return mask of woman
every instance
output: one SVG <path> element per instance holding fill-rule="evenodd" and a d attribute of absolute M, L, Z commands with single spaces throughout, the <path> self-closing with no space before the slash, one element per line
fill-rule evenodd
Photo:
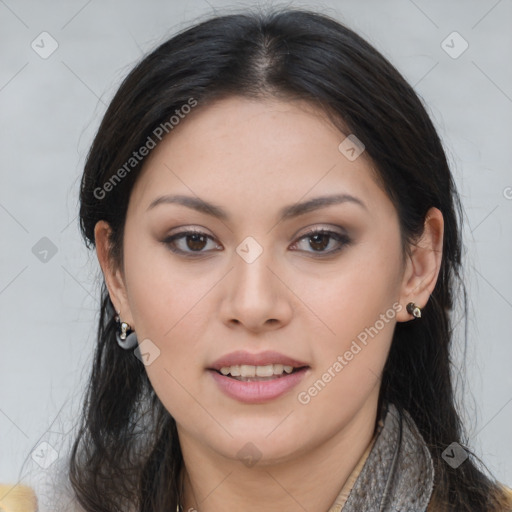
<path fill-rule="evenodd" d="M 85 511 L 255 510 L 373 511 L 512 510 L 504 488 L 482 472 L 464 444 L 450 376 L 451 316 L 458 285 L 465 299 L 461 275 L 460 203 L 440 140 L 420 100 L 396 69 L 360 36 L 326 16 L 304 11 L 287 10 L 217 17 L 185 30 L 153 51 L 126 78 L 109 107 L 89 153 L 81 185 L 81 227 L 88 246 L 95 246 L 104 277 L 97 346 L 80 432 L 73 447 L 69 476 L 78 500 Z"/>

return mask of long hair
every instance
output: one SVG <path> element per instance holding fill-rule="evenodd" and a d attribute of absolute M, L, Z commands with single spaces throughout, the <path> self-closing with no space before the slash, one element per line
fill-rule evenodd
<path fill-rule="evenodd" d="M 110 241 L 112 262 L 123 268 L 123 232 L 130 193 L 144 163 L 129 161 L 134 152 L 156 137 L 158 126 L 172 131 L 171 116 L 196 101 L 197 108 L 229 95 L 259 98 L 303 99 L 319 107 L 346 134 L 353 133 L 362 141 L 374 164 L 377 177 L 398 212 L 403 251 L 422 234 L 426 212 L 436 206 L 444 216 L 444 241 L 440 274 L 420 322 L 397 323 L 382 379 L 379 402 L 389 401 L 410 414 L 431 451 L 435 468 L 434 502 L 439 510 L 499 510 L 504 498 L 498 484 L 484 473 L 473 454 L 455 470 L 442 459 L 442 451 L 454 441 L 465 446 L 461 421 L 456 408 L 451 373 L 452 309 L 459 289 L 467 317 L 466 294 L 461 275 L 461 227 L 463 211 L 441 142 L 419 97 L 392 64 L 360 36 L 328 16 L 303 10 L 284 9 L 213 17 L 179 33 L 147 55 L 127 76 L 107 109 L 87 158 L 80 191 L 80 227 L 88 248 L 94 247 L 94 226 L 100 219 L 108 222 L 113 230 Z M 126 510 L 155 511 L 174 510 L 179 500 L 179 476 L 183 461 L 174 420 L 155 394 L 141 362 L 130 353 L 119 349 L 116 342 L 113 306 L 103 282 L 96 350 L 84 404 L 79 433 L 73 445 L 70 462 L 70 481 L 80 504 L 89 512 L 109 512 Z"/>

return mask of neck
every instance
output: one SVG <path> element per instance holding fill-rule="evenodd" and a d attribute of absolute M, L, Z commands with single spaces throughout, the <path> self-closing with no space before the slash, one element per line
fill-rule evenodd
<path fill-rule="evenodd" d="M 280 461 L 267 460 L 263 457 L 253 467 L 246 467 L 238 460 L 229 459 L 207 449 L 185 434 L 180 432 L 180 440 L 184 461 L 182 476 L 184 497 L 181 504 L 184 511 L 211 512 L 222 510 L 239 509 L 245 512 L 256 512 L 262 510 L 269 512 L 279 512 L 283 510 L 298 509 L 322 511 L 328 511 L 372 440 L 376 418 L 376 406 L 370 411 L 364 407 L 340 432 L 335 432 L 318 446 L 302 448 L 302 452 Z"/>

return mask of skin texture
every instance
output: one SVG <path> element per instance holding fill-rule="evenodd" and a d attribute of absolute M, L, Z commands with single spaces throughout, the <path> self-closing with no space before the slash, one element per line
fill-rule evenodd
<path fill-rule="evenodd" d="M 185 463 L 185 511 L 192 507 L 202 512 L 242 509 L 246 511 L 328 510 L 373 436 L 380 381 L 396 322 L 414 321 L 404 306 L 412 301 L 423 308 L 434 288 L 441 263 L 443 228 L 442 212 L 432 207 L 427 216 L 424 233 L 403 265 L 398 218 L 395 208 L 373 177 L 371 162 L 365 153 L 351 162 L 337 148 L 346 136 L 333 126 L 322 112 L 305 103 L 231 97 L 195 110 L 152 151 L 130 197 L 124 236 L 124 269 L 110 262 L 108 250 L 108 224 L 100 220 L 95 229 L 98 256 L 114 306 L 137 333 L 139 341 L 149 338 L 161 353 L 146 369 L 158 397 L 176 420 Z M 240 349 L 255 353 L 271 349 L 309 364 L 304 380 L 286 394 L 262 404 L 244 404 L 223 394 L 206 369 L 221 356 Z M 347 352 L 358 335 L 388 312 L 388 319 L 349 362 L 306 404 L 298 400 L 299 393 L 306 391 Z M 367 207 L 348 202 L 324 207 L 287 220 L 277 220 L 281 208 L 319 196 L 346 193 L 359 198 Z M 223 221 L 180 204 L 162 204 L 148 210 L 150 203 L 163 194 L 181 194 L 202 199 L 222 207 L 230 217 Z M 165 238 L 188 229 L 201 230 L 213 240 L 179 239 L 173 246 L 186 251 L 203 250 L 196 259 L 171 252 Z M 235 250 L 248 235 L 264 250 L 256 260 L 248 264 Z M 349 236 L 349 243 L 303 237 L 309 228 L 323 228 Z M 251 468 L 242 463 L 239 452 L 248 442 L 259 461 Z M 321 257 L 340 246 L 340 251 Z"/>

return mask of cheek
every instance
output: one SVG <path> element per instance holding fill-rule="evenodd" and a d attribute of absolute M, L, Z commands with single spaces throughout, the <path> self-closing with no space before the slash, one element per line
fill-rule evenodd
<path fill-rule="evenodd" d="M 192 391 L 202 371 L 202 365 L 198 364 L 201 354 L 198 345 L 204 337 L 206 327 L 205 323 L 211 316 L 204 310 L 208 303 L 203 299 L 218 279 L 207 272 L 180 271 L 170 255 L 152 242 L 145 243 L 137 236 L 138 243 L 134 243 L 134 238 L 128 232 L 125 236 L 125 266 L 128 300 L 139 342 L 150 340 L 158 355 L 145 369 L 155 391 L 171 414 L 176 410 L 190 407 L 190 397 L 186 390 Z"/>
<path fill-rule="evenodd" d="M 396 322 L 396 314 L 400 307 L 399 303 L 392 303 L 384 286 L 378 291 L 375 286 L 369 288 L 364 287 L 365 279 L 353 277 L 351 281 L 346 280 L 343 284 L 353 284 L 354 288 L 347 286 L 346 292 L 332 293 L 329 302 L 324 302 L 324 319 L 335 334 L 323 329 L 325 334 L 315 337 L 315 365 L 312 373 L 297 390 L 297 402 L 303 410 L 302 417 L 312 431 L 319 429 L 335 432 L 343 424 L 353 418 L 370 397 L 376 398 L 379 388 L 382 371 L 388 355 Z M 354 294 L 345 293 L 352 289 Z"/>
<path fill-rule="evenodd" d="M 321 408 L 322 404 L 328 404 L 333 400 L 341 400 L 345 405 L 358 403 L 368 395 L 378 381 L 386 360 L 393 334 L 397 314 L 402 308 L 398 301 L 400 286 L 400 262 L 399 241 L 396 233 L 392 240 L 385 240 L 375 235 L 370 242 L 360 245 L 344 258 L 342 264 L 330 274 L 324 285 L 311 287 L 315 293 L 308 295 L 308 303 L 322 321 L 315 337 L 315 359 L 317 363 L 314 373 L 301 390 L 306 392 L 305 401 L 316 401 L 315 407 Z M 324 398 L 312 400 L 320 391 Z"/>
<path fill-rule="evenodd" d="M 321 337 L 328 346 L 334 343 L 335 349 L 341 349 L 358 337 L 364 342 L 366 329 L 375 326 L 382 334 L 384 338 L 390 338 L 397 311 L 401 308 L 397 301 L 400 295 L 400 258 L 393 242 L 387 246 L 377 241 L 363 244 L 346 254 L 334 270 L 321 279 L 321 283 L 309 280 L 303 284 L 302 293 L 311 307 L 323 324 Z"/>
<path fill-rule="evenodd" d="M 203 278 L 189 271 L 183 271 L 177 266 L 173 256 L 159 242 L 149 239 L 149 235 L 141 235 L 135 244 L 135 237 L 127 232 L 125 240 L 125 267 L 128 298 L 137 331 L 144 337 L 153 338 L 163 343 L 170 343 L 176 330 L 182 329 L 184 325 L 195 325 L 191 321 L 197 314 L 195 307 L 205 294 L 212 279 L 206 273 Z"/>

